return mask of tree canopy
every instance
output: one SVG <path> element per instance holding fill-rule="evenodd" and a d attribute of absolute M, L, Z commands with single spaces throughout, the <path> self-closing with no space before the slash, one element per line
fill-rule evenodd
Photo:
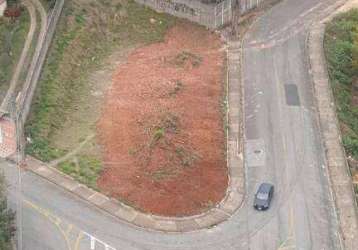
<path fill-rule="evenodd" d="M 15 231 L 15 227 L 14 222 L 15 215 L 8 207 L 7 203 L 7 199 L 5 193 L 6 188 L 3 176 L 1 174 L 0 177 L 0 249 L 3 250 L 8 250 L 12 249 L 11 244 L 11 239 L 14 235 Z"/>

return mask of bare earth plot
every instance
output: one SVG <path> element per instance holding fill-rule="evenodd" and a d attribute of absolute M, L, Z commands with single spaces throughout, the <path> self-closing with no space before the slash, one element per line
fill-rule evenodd
<path fill-rule="evenodd" d="M 197 214 L 211 207 L 224 197 L 228 181 L 225 151 L 225 138 L 221 103 L 224 93 L 223 83 L 224 55 L 219 37 L 203 28 L 185 22 L 181 22 L 168 32 L 164 42 L 159 43 L 140 48 L 131 53 L 126 63 L 120 66 L 113 79 L 112 86 L 107 95 L 107 99 L 98 126 L 99 141 L 104 149 L 104 169 L 97 183 L 100 190 L 140 209 L 151 213 L 169 216 L 180 216 Z"/>
<path fill-rule="evenodd" d="M 158 13 L 129 1 L 114 0 L 109 2 L 104 0 L 91 2 L 76 0 L 66 2 L 61 20 L 40 81 L 26 128 L 28 142 L 27 153 L 73 177 L 75 180 L 144 211 L 166 216 L 182 216 L 196 214 L 207 210 L 223 198 L 228 184 L 223 111 L 225 53 L 219 37 L 202 27 L 178 20 L 165 14 Z"/>

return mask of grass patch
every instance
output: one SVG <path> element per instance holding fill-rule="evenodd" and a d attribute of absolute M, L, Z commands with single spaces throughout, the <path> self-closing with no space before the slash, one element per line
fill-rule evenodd
<path fill-rule="evenodd" d="M 83 156 L 78 156 L 74 158 L 70 161 L 66 161 L 59 164 L 58 168 L 63 172 L 71 176 L 78 181 L 96 190 L 98 190 L 96 182 L 98 177 L 101 172 L 102 168 L 101 162 L 97 159 L 89 156 L 85 156 L 81 155 Z"/>
<path fill-rule="evenodd" d="M 189 167 L 193 165 L 195 161 L 200 157 L 197 155 L 181 146 L 180 146 L 175 149 L 175 152 L 179 160 L 180 160 L 181 166 L 185 167 Z"/>
<path fill-rule="evenodd" d="M 23 9 L 22 14 L 19 19 L 12 21 L 10 18 L 0 17 L 0 81 L 0 93 L 6 93 L 8 87 L 15 67 L 21 54 L 25 41 L 29 28 L 30 17 L 26 9 Z M 0 95 L 0 100 L 4 96 Z"/>
<path fill-rule="evenodd" d="M 358 87 L 358 8 L 338 16 L 327 25 L 324 41 L 324 45 L 328 66 L 329 75 L 337 109 L 337 113 L 340 123 L 343 144 L 348 155 L 348 160 L 352 173 L 358 172 L 358 166 L 357 162 L 358 158 L 358 93 L 357 89 Z M 357 185 L 354 189 L 358 195 Z"/>
<path fill-rule="evenodd" d="M 159 182 L 165 180 L 167 180 L 174 177 L 178 175 L 179 171 L 176 169 L 172 167 L 167 166 L 166 168 L 162 168 L 157 170 L 152 173 L 151 172 L 151 176 L 152 180 Z"/>
<path fill-rule="evenodd" d="M 183 82 L 179 80 L 175 80 L 175 85 L 173 89 L 171 91 L 170 89 L 169 96 L 176 96 L 178 93 L 179 92 L 184 88 L 184 86 Z"/>
<path fill-rule="evenodd" d="M 343 138 L 343 143 L 347 153 L 357 159 L 358 159 L 358 106 L 352 105 L 352 84 L 354 79 L 358 77 L 358 10 L 356 9 L 343 14 L 342 14 L 335 18 L 332 22 L 328 24 L 326 29 L 324 46 L 328 64 L 328 70 L 336 103 L 338 116 L 341 123 Z"/>
<path fill-rule="evenodd" d="M 171 63 L 176 66 L 180 67 L 184 67 L 187 63 L 191 64 L 192 67 L 199 67 L 202 62 L 202 58 L 199 56 L 190 52 L 186 51 L 182 51 L 172 59 Z"/>
<path fill-rule="evenodd" d="M 38 86 L 33 103 L 29 119 L 26 125 L 26 135 L 31 138 L 32 143 L 27 144 L 26 152 L 43 161 L 48 162 L 64 155 L 68 151 L 56 147 L 53 138 L 64 129 L 64 125 L 72 113 L 78 110 L 84 96 L 89 96 L 90 88 L 87 79 L 90 74 L 102 67 L 102 63 L 113 51 L 136 45 L 162 41 L 167 29 L 174 24 L 175 19 L 165 14 L 159 14 L 146 7 L 141 6 L 132 1 L 120 0 L 107 1 L 109 0 L 85 1 L 75 0 L 65 2 L 64 10 Z M 73 162 L 62 163 L 59 167 L 62 171 L 71 175 L 80 181 L 94 187 L 95 180 L 100 172 L 98 169 L 101 161 L 92 159 L 83 164 L 80 156 L 78 165 L 80 169 L 76 169 Z M 150 22 L 151 18 L 156 20 L 155 24 Z M 70 145 L 73 149 L 77 145 Z M 86 175 L 83 171 L 91 173 Z"/>

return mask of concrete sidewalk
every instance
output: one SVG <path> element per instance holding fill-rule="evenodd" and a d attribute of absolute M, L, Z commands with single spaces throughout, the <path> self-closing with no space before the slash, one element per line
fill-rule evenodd
<path fill-rule="evenodd" d="M 326 150 L 326 157 L 332 190 L 333 195 L 337 211 L 338 219 L 340 226 L 340 234 L 343 248 L 353 250 L 358 248 L 358 229 L 357 210 L 351 177 L 349 171 L 345 153 L 342 143 L 340 128 L 336 113 L 336 109 L 326 66 L 323 44 L 326 23 L 333 19 L 333 17 L 342 12 L 358 6 L 358 0 L 350 1 L 338 1 L 336 6 L 343 5 L 335 10 L 326 18 L 314 24 L 311 29 L 308 42 L 308 46 L 311 71 L 319 114 L 322 137 L 324 141 L 324 145 Z"/>

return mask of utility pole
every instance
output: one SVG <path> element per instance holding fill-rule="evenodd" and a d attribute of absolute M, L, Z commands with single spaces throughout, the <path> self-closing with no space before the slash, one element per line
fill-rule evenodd
<path fill-rule="evenodd" d="M 21 118 L 18 106 L 18 98 L 15 99 L 10 106 L 10 115 L 12 119 L 15 123 L 16 143 L 16 154 L 15 158 L 17 171 L 17 176 L 16 199 L 16 214 L 17 236 L 17 250 L 23 250 L 22 244 L 23 240 L 22 239 L 22 233 L 23 235 L 22 228 L 23 223 L 22 214 L 23 207 L 22 200 L 22 163 L 24 159 L 24 154 L 22 144 L 22 138 L 23 134 L 21 122 Z"/>

